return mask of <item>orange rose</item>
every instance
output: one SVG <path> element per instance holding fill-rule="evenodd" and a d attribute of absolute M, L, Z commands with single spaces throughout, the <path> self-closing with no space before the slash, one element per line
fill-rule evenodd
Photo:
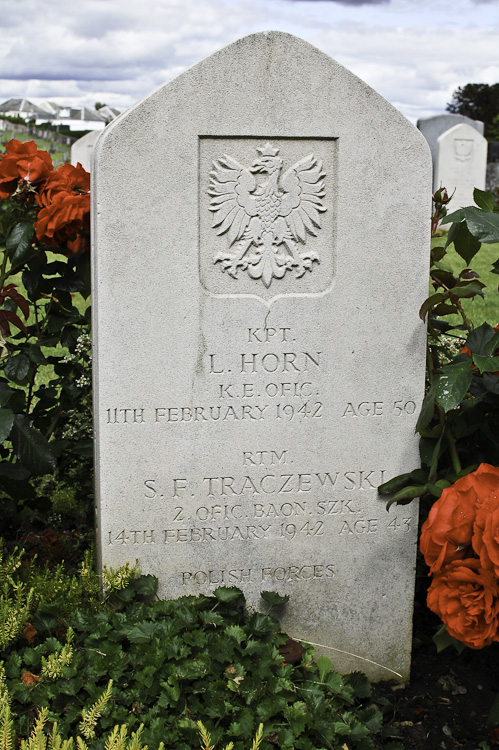
<path fill-rule="evenodd" d="M 476 511 L 475 504 L 477 496 L 472 472 L 458 480 L 450 487 L 444 489 L 440 498 L 433 504 L 428 517 L 421 528 L 420 547 L 426 563 L 430 568 L 430 573 L 436 573 L 449 562 L 469 557 Z"/>
<path fill-rule="evenodd" d="M 31 141 L 23 143 L 16 140 L 10 140 L 6 146 L 6 153 L 0 159 L 0 198 L 5 199 L 14 193 L 19 185 L 26 181 L 32 184 L 38 184 L 47 178 L 53 169 L 52 161 L 50 155 L 44 151 L 39 151 L 35 142 Z"/>
<path fill-rule="evenodd" d="M 79 162 L 76 167 L 70 164 L 64 164 L 52 172 L 44 183 L 37 196 L 36 199 L 40 207 L 46 207 L 51 203 L 56 195 L 62 192 L 66 193 L 85 194 L 90 191 L 90 173 L 85 170 Z"/>
<path fill-rule="evenodd" d="M 479 560 L 473 558 L 451 562 L 436 575 L 428 591 L 427 605 L 445 624 L 449 634 L 471 648 L 478 649 L 498 640 L 499 616 L 499 590 L 497 578 L 489 571 L 481 569 Z"/>
<path fill-rule="evenodd" d="M 488 570 L 492 570 L 499 579 L 499 469 L 483 463 L 475 473 L 480 472 L 480 491 L 476 506 L 476 516 L 472 543 L 475 553 L 479 556 L 482 567 Z"/>
<path fill-rule="evenodd" d="M 41 209 L 35 226 L 37 239 L 54 247 L 70 240 L 74 240 L 76 235 L 82 231 L 89 232 L 90 218 L 90 194 L 78 194 L 64 192 L 60 192 L 55 195 L 51 204 Z"/>
<path fill-rule="evenodd" d="M 65 243 L 71 253 L 80 252 L 88 248 L 88 240 L 90 228 L 90 174 L 78 163 L 77 168 L 66 163 L 53 172 L 44 183 L 36 197 L 37 203 L 41 207 L 35 227 L 37 238 L 47 244 L 54 247 Z"/>

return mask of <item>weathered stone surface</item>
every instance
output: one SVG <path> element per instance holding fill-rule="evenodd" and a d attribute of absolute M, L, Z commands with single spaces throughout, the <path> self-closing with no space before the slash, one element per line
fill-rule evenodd
<path fill-rule="evenodd" d="M 437 140 L 437 159 L 435 169 L 435 190 L 440 186 L 445 186 L 449 194 L 455 192 L 449 210 L 454 210 L 460 207 L 474 205 L 473 191 L 475 187 L 484 190 L 487 164 L 487 140 L 472 127 L 466 124 L 459 124 L 446 131 Z"/>
<path fill-rule="evenodd" d="M 98 529 L 101 561 L 114 567 L 139 558 L 143 571 L 159 576 L 162 597 L 211 591 L 220 584 L 242 587 L 250 604 L 260 606 L 262 589 L 290 595 L 281 621 L 291 636 L 320 644 L 339 670 L 364 669 L 372 678 L 408 677 L 417 518 L 416 504 L 387 511 L 375 488 L 385 479 L 419 465 L 414 426 L 423 396 L 425 331 L 417 310 L 427 294 L 431 166 L 425 139 L 403 116 L 359 79 L 304 41 L 276 31 L 247 36 L 198 64 L 138 103 L 109 126 L 97 144 L 94 165 L 94 259 L 95 412 L 97 445 Z"/>

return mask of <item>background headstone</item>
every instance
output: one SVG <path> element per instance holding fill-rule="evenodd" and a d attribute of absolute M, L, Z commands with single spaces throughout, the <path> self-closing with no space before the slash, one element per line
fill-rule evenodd
<path fill-rule="evenodd" d="M 437 157 L 437 142 L 440 135 L 456 125 L 461 124 L 466 124 L 474 128 L 482 135 L 484 134 L 484 122 L 475 120 L 463 115 L 450 113 L 446 113 L 425 118 L 422 118 L 417 121 L 417 127 L 422 133 L 426 139 L 430 148 L 432 158 L 434 178 L 433 191 L 437 190 L 439 186 L 436 182 L 435 168 Z"/>
<path fill-rule="evenodd" d="M 454 192 L 450 207 L 450 211 L 467 206 L 474 205 L 473 188 L 485 189 L 485 183 L 487 160 L 487 140 L 468 124 L 459 124 L 444 132 L 437 140 L 437 158 L 435 168 L 435 189 L 441 186 L 446 188 L 449 195 Z"/>
<path fill-rule="evenodd" d="M 358 78 L 306 42 L 278 31 L 247 36 L 208 58 L 148 96 L 107 127 L 95 150 L 93 187 L 95 398 L 98 529 L 101 562 L 114 567 L 139 558 L 143 572 L 158 575 L 162 597 L 211 592 L 219 585 L 240 586 L 250 605 L 261 606 L 260 591 L 271 590 L 290 597 L 280 620 L 290 635 L 319 644 L 339 671 L 364 670 L 372 679 L 408 678 L 417 526 L 417 504 L 387 510 L 376 489 L 381 482 L 419 465 L 415 424 L 424 393 L 425 329 L 417 311 L 427 295 L 431 174 L 430 154 L 423 136 L 396 110 Z"/>
<path fill-rule="evenodd" d="M 92 131 L 88 133 L 74 142 L 71 148 L 71 164 L 75 166 L 80 162 L 84 169 L 90 172 L 91 168 L 91 162 L 93 149 L 97 140 L 103 131 L 99 130 L 97 131 Z"/>

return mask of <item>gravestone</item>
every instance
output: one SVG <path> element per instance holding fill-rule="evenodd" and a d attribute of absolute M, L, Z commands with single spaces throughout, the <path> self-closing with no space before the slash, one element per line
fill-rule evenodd
<path fill-rule="evenodd" d="M 487 161 L 487 140 L 473 128 L 467 124 L 458 124 L 442 134 L 437 141 L 437 158 L 435 168 L 435 189 L 441 186 L 446 188 L 449 195 L 454 192 L 450 207 L 451 211 L 461 207 L 474 205 L 473 188 L 485 189 L 485 184 Z"/>
<path fill-rule="evenodd" d="M 458 124 L 466 124 L 473 128 L 483 136 L 484 130 L 484 122 L 475 120 L 463 115 L 451 113 L 442 114 L 420 119 L 417 122 L 417 128 L 422 132 L 428 143 L 431 152 L 434 171 L 434 178 L 433 191 L 437 190 L 439 186 L 435 180 L 435 168 L 438 150 L 437 143 L 439 136 L 451 128 Z"/>
<path fill-rule="evenodd" d="M 86 171 L 90 172 L 91 168 L 91 161 L 93 149 L 97 140 L 103 131 L 100 130 L 98 131 L 91 131 L 73 143 L 71 150 L 71 165 L 76 166 L 79 162 Z"/>
<path fill-rule="evenodd" d="M 318 644 L 339 671 L 363 670 L 373 679 L 407 679 L 409 669 L 417 519 L 417 504 L 387 510 L 376 489 L 386 479 L 419 466 L 414 428 L 424 393 L 425 329 L 417 310 L 427 295 L 431 167 L 428 147 L 421 134 L 396 110 L 358 78 L 308 43 L 278 31 L 248 36 L 209 57 L 147 97 L 108 126 L 95 148 L 93 170 L 95 424 L 100 561 L 113 568 L 138 558 L 143 571 L 158 576 L 162 598 L 211 592 L 220 585 L 241 587 L 250 606 L 263 607 L 260 591 L 275 591 L 290 597 L 280 620 L 289 635 Z"/>

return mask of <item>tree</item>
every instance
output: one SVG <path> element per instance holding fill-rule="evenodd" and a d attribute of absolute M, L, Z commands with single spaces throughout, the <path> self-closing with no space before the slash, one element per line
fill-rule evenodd
<path fill-rule="evenodd" d="M 106 106 L 106 104 L 101 102 L 96 102 L 94 106 L 95 110 L 98 110 Z"/>
<path fill-rule="evenodd" d="M 492 126 L 493 121 L 499 114 L 499 82 L 491 85 L 479 83 L 469 83 L 462 87 L 458 87 L 453 93 L 451 101 L 447 105 L 447 111 L 455 114 L 459 114 L 467 116 L 473 119 L 483 121 L 485 126 L 485 137 L 490 139 L 493 137 Z"/>

